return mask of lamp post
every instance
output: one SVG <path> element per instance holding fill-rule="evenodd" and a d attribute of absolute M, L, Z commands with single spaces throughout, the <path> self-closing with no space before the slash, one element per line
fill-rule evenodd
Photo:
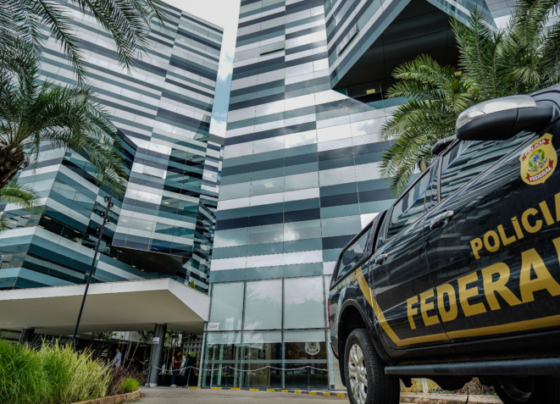
<path fill-rule="evenodd" d="M 110 223 L 110 220 L 108 216 L 109 211 L 114 205 L 112 202 L 112 197 L 107 195 L 104 199 L 107 205 L 105 212 L 100 212 L 100 215 L 103 220 L 101 227 L 96 228 L 96 232 L 98 235 L 98 239 L 96 245 L 92 263 L 90 269 L 89 275 L 87 281 L 85 290 L 77 320 L 71 342 L 72 346 L 74 346 L 80 323 L 82 315 L 83 310 L 87 296 L 88 291 L 91 280 L 95 267 L 99 248 L 106 224 Z"/>

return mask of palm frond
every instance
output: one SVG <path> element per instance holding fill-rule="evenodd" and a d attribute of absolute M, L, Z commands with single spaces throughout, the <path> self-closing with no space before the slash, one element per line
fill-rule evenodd
<path fill-rule="evenodd" d="M 80 84 L 84 83 L 85 75 L 85 61 L 81 50 L 80 41 L 76 34 L 76 29 L 72 24 L 63 6 L 51 0 L 1 0 L 0 5 L 0 45 L 3 49 L 10 46 L 14 40 L 20 39 L 32 44 L 37 53 L 43 45 L 40 33 L 42 26 L 46 26 L 61 45 L 69 60 Z M 146 50 L 149 43 L 148 36 L 151 30 L 150 23 L 153 17 L 162 25 L 166 23 L 167 13 L 164 3 L 159 0 L 69 0 L 71 4 L 77 5 L 85 13 L 91 13 L 102 27 L 113 36 L 121 64 L 129 69 L 133 66 L 137 59 Z"/>
<path fill-rule="evenodd" d="M 541 66 L 544 72 L 543 87 L 550 86 L 560 82 L 560 23 L 557 23 L 547 31 L 547 37 L 543 42 L 541 50 L 542 54 Z"/>
<path fill-rule="evenodd" d="M 121 152 L 120 139 L 116 134 L 116 129 L 102 107 L 95 100 L 95 95 L 90 87 L 80 86 L 58 86 L 48 81 L 40 82 L 38 68 L 40 61 L 38 57 L 25 55 L 25 51 L 31 45 L 21 42 L 21 48 L 8 54 L 9 59 L 0 55 L 0 94 L 4 102 L 0 106 L 0 186 L 4 185 L 19 171 L 37 159 L 41 142 L 50 142 L 55 148 L 68 147 L 87 156 L 94 170 L 93 174 L 99 183 L 108 186 L 111 191 L 120 194 L 124 193 L 124 179 L 126 175 Z"/>
<path fill-rule="evenodd" d="M 78 39 L 75 35 L 75 31 L 70 23 L 69 18 L 64 15 L 64 9 L 60 6 L 52 1 L 40 0 L 36 0 L 36 15 L 41 17 L 43 23 L 49 26 L 56 39 L 60 42 L 65 53 L 70 61 L 79 83 L 83 83 L 85 79 L 85 61 L 81 48 L 78 44 Z"/>
<path fill-rule="evenodd" d="M 8 203 L 15 204 L 23 208 L 28 211 L 34 211 L 37 207 L 37 196 L 34 190 L 30 187 L 25 185 L 19 184 L 14 180 L 12 180 L 4 187 L 0 191 L 0 203 Z"/>
<path fill-rule="evenodd" d="M 153 16 L 163 25 L 167 14 L 161 1 L 155 0 L 73 0 L 84 12 L 88 11 L 92 13 L 97 20 L 107 31 L 111 33 L 117 46 L 117 50 L 120 63 L 129 69 L 134 65 L 136 59 L 145 51 L 148 44 L 148 37 L 150 30 L 150 20 Z"/>
<path fill-rule="evenodd" d="M 452 66 L 441 66 L 427 55 L 420 55 L 415 60 L 403 64 L 394 70 L 393 76 L 398 80 L 388 91 L 389 97 L 404 97 L 408 100 L 397 107 L 393 115 L 382 128 L 381 138 L 392 142 L 382 157 L 382 175 L 391 181 L 391 189 L 395 195 L 402 191 L 417 168 L 419 161 L 432 159 L 430 152 L 433 145 L 440 139 L 454 135 L 456 119 L 461 111 L 479 102 L 498 97 L 521 93 L 529 93 L 560 82 L 560 22 L 548 27 L 551 13 L 560 10 L 559 0 L 520 0 L 515 7 L 510 25 L 503 31 L 497 32 L 486 23 L 480 10 L 475 8 L 467 25 L 452 18 L 451 25 L 456 38 L 459 52 L 459 73 Z"/>
<path fill-rule="evenodd" d="M 0 203 L 7 204 L 14 204 L 24 209 L 30 213 L 37 213 L 42 210 L 37 204 L 38 202 L 37 196 L 34 190 L 30 187 L 25 185 L 19 184 L 14 180 L 12 180 L 0 190 Z M 0 213 L 0 232 L 10 228 L 4 212 Z"/>
<path fill-rule="evenodd" d="M 480 10 L 474 9 L 468 27 L 455 19 L 451 19 L 451 23 L 457 42 L 459 50 L 459 65 L 464 74 L 468 76 L 477 86 L 483 97 L 487 99 L 501 96 L 511 90 L 504 78 L 509 66 L 504 57 L 506 50 L 503 33 L 496 33 L 487 25 Z"/>

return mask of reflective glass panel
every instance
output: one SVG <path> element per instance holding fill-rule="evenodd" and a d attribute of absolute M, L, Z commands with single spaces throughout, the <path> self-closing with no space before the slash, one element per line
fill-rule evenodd
<path fill-rule="evenodd" d="M 308 386 L 311 390 L 318 389 L 328 389 L 328 365 L 325 363 L 307 363 L 288 364 L 285 365 L 285 388 L 304 388 Z"/>
<path fill-rule="evenodd" d="M 214 284 L 212 291 L 211 313 L 209 322 L 218 322 L 220 330 L 235 330 L 241 328 L 241 323 L 243 303 L 243 292 L 244 286 L 243 282 L 236 282 L 234 283 L 226 283 Z"/>
<path fill-rule="evenodd" d="M 310 278 L 303 278 L 285 279 L 284 294 L 284 328 L 320 328 L 325 326 L 322 277 L 314 277 Z"/>
<path fill-rule="evenodd" d="M 285 360 L 326 360 L 327 357 L 325 332 L 322 330 L 302 330 L 300 331 L 284 331 Z"/>
<path fill-rule="evenodd" d="M 364 254 L 366 243 L 369 235 L 369 231 L 367 231 L 357 240 L 343 252 L 341 257 L 340 266 L 337 275 L 337 279 L 339 279 L 343 276 L 355 266 L 362 258 Z"/>
<path fill-rule="evenodd" d="M 311 221 L 298 222 L 290 223 L 285 223 L 284 228 L 284 240 L 287 241 L 320 238 L 321 236 L 321 225 L 319 220 L 313 220 Z"/>
<path fill-rule="evenodd" d="M 388 238 L 392 237 L 400 232 L 419 218 L 424 212 L 424 198 L 430 177 L 426 172 L 422 178 L 415 183 L 415 184 L 397 203 L 394 208 L 392 214 L 388 232 Z"/>
<path fill-rule="evenodd" d="M 512 150 L 522 145 L 530 137 L 535 134 L 531 132 L 522 132 L 512 138 L 504 141 L 486 141 L 460 142 L 444 156 L 442 164 L 440 190 L 441 194 L 440 200 L 442 201 L 450 196 L 480 174 L 487 171 L 488 168 Z"/>
<path fill-rule="evenodd" d="M 282 361 L 282 354 L 281 331 L 273 332 L 243 332 L 243 353 L 242 359 L 248 361 L 257 360 L 262 361 L 260 360 Z"/>
<path fill-rule="evenodd" d="M 271 280 L 269 281 L 247 282 L 246 286 L 245 303 L 244 329 L 248 330 L 259 329 L 277 329 L 281 328 L 282 283 L 281 280 Z"/>

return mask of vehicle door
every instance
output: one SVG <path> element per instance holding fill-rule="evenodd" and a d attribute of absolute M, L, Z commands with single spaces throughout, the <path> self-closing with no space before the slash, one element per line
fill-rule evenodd
<path fill-rule="evenodd" d="M 370 273 L 373 296 L 374 311 L 386 343 L 390 348 L 398 350 L 416 346 L 436 344 L 446 342 L 447 338 L 435 311 L 433 282 L 430 275 L 430 269 L 426 258 L 421 219 L 425 213 L 426 192 L 434 180 L 435 170 L 431 169 L 418 178 L 414 184 L 396 202 L 386 215 L 379 236 Z"/>
<path fill-rule="evenodd" d="M 333 273 L 330 286 L 329 315 L 329 322 L 331 329 L 331 337 L 333 346 L 338 347 L 338 335 L 339 317 L 341 313 L 343 304 L 349 301 L 353 301 L 357 302 L 364 315 L 367 319 L 372 319 L 373 313 L 360 289 L 360 286 L 355 282 L 356 278 L 355 272 L 359 271 L 362 272 L 361 265 L 364 264 L 371 255 L 371 248 L 368 248 L 368 241 L 370 237 L 372 226 L 371 222 L 344 248 L 340 255 Z M 375 226 L 377 227 L 377 221 L 374 219 Z"/>
<path fill-rule="evenodd" d="M 436 275 L 437 303 L 441 321 L 449 338 L 455 342 L 464 341 L 547 326 L 558 325 L 552 319 L 560 310 L 560 302 L 556 296 L 560 294 L 560 272 L 557 250 L 560 246 L 557 205 L 560 188 L 560 174 L 555 169 L 560 139 L 558 124 L 542 133 L 523 132 L 506 141 L 475 141 L 458 143 L 442 157 L 439 204 L 423 221 L 427 255 L 430 266 Z"/>

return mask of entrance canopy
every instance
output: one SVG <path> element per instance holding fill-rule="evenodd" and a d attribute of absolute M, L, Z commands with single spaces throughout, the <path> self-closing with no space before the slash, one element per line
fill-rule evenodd
<path fill-rule="evenodd" d="M 198 333 L 202 333 L 204 324 L 208 319 L 210 297 L 172 279 L 149 280 L 91 284 L 89 290 L 78 333 L 89 332 L 122 331 L 153 331 L 156 323 L 167 324 L 167 329 Z M 0 292 L 0 329 L 21 330 L 25 328 L 35 328 L 35 333 L 51 335 L 68 335 L 73 333 L 85 288 L 85 284 L 69 286 L 14 290 Z"/>

